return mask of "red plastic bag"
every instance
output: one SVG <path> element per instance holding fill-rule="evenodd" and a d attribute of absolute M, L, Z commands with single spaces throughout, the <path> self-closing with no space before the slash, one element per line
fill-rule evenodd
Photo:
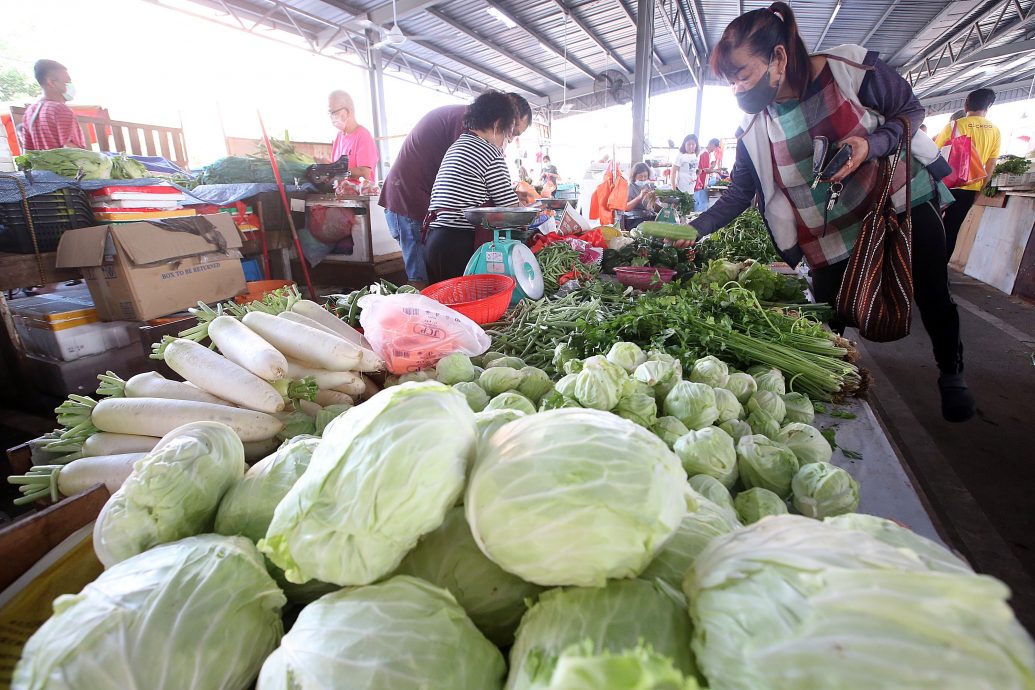
<path fill-rule="evenodd" d="M 979 156 L 970 136 L 966 135 L 960 135 L 957 130 L 957 124 L 954 123 L 951 137 L 946 145 L 942 149 L 942 154 L 952 168 L 952 172 L 942 180 L 948 188 L 960 188 L 985 176 L 984 165 Z"/>

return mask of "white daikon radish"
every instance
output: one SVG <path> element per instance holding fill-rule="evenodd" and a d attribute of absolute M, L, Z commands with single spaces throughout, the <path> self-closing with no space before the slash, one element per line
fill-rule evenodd
<path fill-rule="evenodd" d="M 298 402 L 299 408 L 306 414 L 315 418 L 319 412 L 323 409 L 323 406 L 313 402 L 304 399 L 300 399 Z"/>
<path fill-rule="evenodd" d="M 250 464 L 257 462 L 268 456 L 278 448 L 281 443 L 279 438 L 274 437 L 264 440 L 245 442 L 243 444 L 246 462 Z"/>
<path fill-rule="evenodd" d="M 300 300 L 291 306 L 291 311 L 306 317 L 324 326 L 349 341 L 364 349 L 371 349 L 364 336 L 348 324 L 335 316 L 315 302 L 308 300 Z"/>
<path fill-rule="evenodd" d="M 354 401 L 352 397 L 342 392 L 331 390 L 320 390 L 317 394 L 316 399 L 316 403 L 322 406 L 337 405 L 342 404 L 353 405 Z"/>
<path fill-rule="evenodd" d="M 202 421 L 222 422 L 235 431 L 243 442 L 267 440 L 272 438 L 283 429 L 282 423 L 272 415 L 256 411 L 202 402 L 151 398 L 111 398 L 100 401 L 94 408 L 90 420 L 99 431 L 127 434 L 137 434 L 161 437 L 182 425 Z"/>
<path fill-rule="evenodd" d="M 362 393 L 365 388 L 365 385 L 360 374 L 348 371 L 342 372 L 335 372 L 314 368 L 306 364 L 288 359 L 288 374 L 291 379 L 301 379 L 307 377 L 312 377 L 319 389 L 328 389 L 339 390 L 351 395 Z"/>
<path fill-rule="evenodd" d="M 128 434 L 97 432 L 88 437 L 83 443 L 83 456 L 119 455 L 129 453 L 146 453 L 153 449 L 160 439 L 159 437 Z"/>
<path fill-rule="evenodd" d="M 146 456 L 146 452 L 87 457 L 75 460 L 64 465 L 36 466 L 26 475 L 8 477 L 8 482 L 19 486 L 24 495 L 13 502 L 17 505 L 24 505 L 38 500 L 49 499 L 56 503 L 62 496 L 73 496 L 98 484 L 104 484 L 109 493 L 115 493 L 132 472 L 135 462 Z"/>
<path fill-rule="evenodd" d="M 246 408 L 268 413 L 283 411 L 285 403 L 283 396 L 266 381 L 221 355 L 193 341 L 185 339 L 175 339 L 167 344 L 164 354 L 165 362 L 178 374 L 205 391 Z"/>
<path fill-rule="evenodd" d="M 177 400 L 189 400 L 227 405 L 231 403 L 189 383 L 167 379 L 157 372 L 147 372 L 133 376 L 125 382 L 125 396 L 133 398 L 165 398 Z"/>
<path fill-rule="evenodd" d="M 372 379 L 368 376 L 364 375 L 362 377 L 365 386 L 365 390 L 361 395 L 362 399 L 366 400 L 372 397 L 381 390 L 381 387 Z"/>
<path fill-rule="evenodd" d="M 334 371 L 349 371 L 354 369 L 361 361 L 361 350 L 342 338 L 302 324 L 295 323 L 285 328 L 285 320 L 263 312 L 250 312 L 243 317 L 243 322 L 286 356 L 318 368 Z"/>
<path fill-rule="evenodd" d="M 322 331 L 343 339 L 359 348 L 359 344 L 344 337 L 332 329 L 323 324 L 313 320 L 304 315 L 291 311 L 277 313 L 277 316 L 291 322 L 305 325 Z"/>
<path fill-rule="evenodd" d="M 355 344 L 346 338 L 335 332 L 334 330 L 303 315 L 292 312 L 283 312 L 277 315 L 279 317 L 297 324 L 301 324 L 314 328 L 343 339 L 351 344 Z M 355 369 L 358 371 L 377 371 L 384 368 L 384 362 L 370 348 L 363 346 L 359 346 L 361 354 L 360 360 Z"/>
<path fill-rule="evenodd" d="M 284 355 L 250 328 L 231 316 L 222 315 L 216 318 L 208 325 L 208 335 L 225 358 L 263 379 L 269 381 L 277 381 L 287 376 L 287 363 Z"/>

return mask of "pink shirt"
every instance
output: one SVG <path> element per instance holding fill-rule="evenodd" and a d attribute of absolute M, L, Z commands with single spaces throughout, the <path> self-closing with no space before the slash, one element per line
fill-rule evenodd
<path fill-rule="evenodd" d="M 64 103 L 47 100 L 42 100 L 27 107 L 23 119 L 23 140 L 25 150 L 48 150 L 69 146 L 81 148 L 87 148 L 82 130 L 77 122 L 74 112 Z"/>
<path fill-rule="evenodd" d="M 331 159 L 336 162 L 340 156 L 347 155 L 349 159 L 349 165 L 352 169 L 365 166 L 371 168 L 371 180 L 376 182 L 377 166 L 379 159 L 378 149 L 372 135 L 366 128 L 360 126 L 350 134 L 340 131 L 334 140 Z"/>

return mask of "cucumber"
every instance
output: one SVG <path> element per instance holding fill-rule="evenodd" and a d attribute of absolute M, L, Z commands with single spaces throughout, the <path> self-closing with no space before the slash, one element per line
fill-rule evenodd
<path fill-rule="evenodd" d="M 643 235 L 664 239 L 691 241 L 696 240 L 698 236 L 698 232 L 693 227 L 679 224 L 653 221 L 645 221 L 637 226 L 637 230 Z"/>

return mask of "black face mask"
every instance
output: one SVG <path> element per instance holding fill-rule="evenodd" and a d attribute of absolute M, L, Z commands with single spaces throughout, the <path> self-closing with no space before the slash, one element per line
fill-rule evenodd
<path fill-rule="evenodd" d="M 748 114 L 757 114 L 766 108 L 775 98 L 780 86 L 779 82 L 775 87 L 770 82 L 770 74 L 768 66 L 766 71 L 754 86 L 747 90 L 735 95 L 739 107 Z"/>

